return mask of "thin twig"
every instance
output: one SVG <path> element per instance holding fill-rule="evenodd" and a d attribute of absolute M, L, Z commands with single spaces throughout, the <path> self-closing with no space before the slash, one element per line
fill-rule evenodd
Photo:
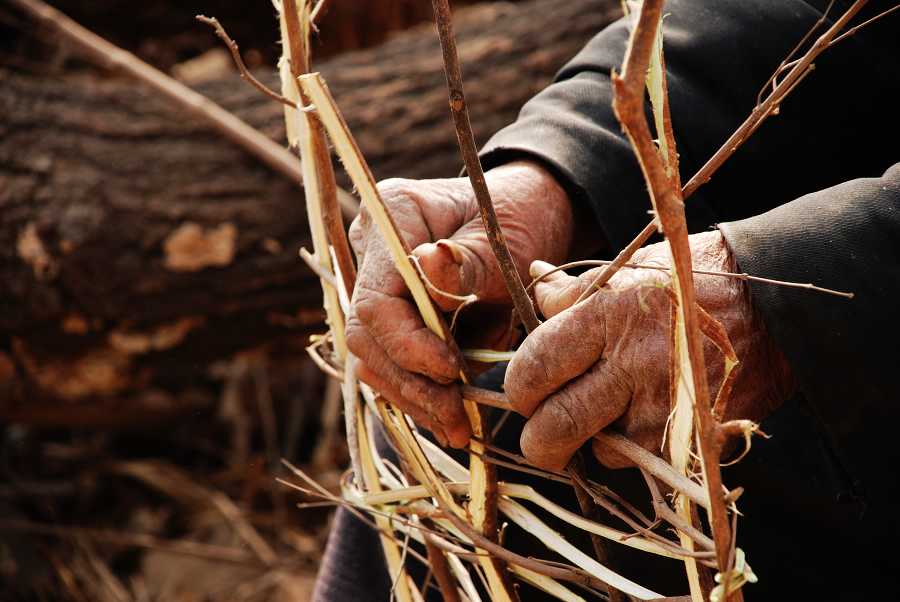
<path fill-rule="evenodd" d="M 662 0 L 646 0 L 642 3 L 637 22 L 632 32 L 622 69 L 622 75 L 613 74 L 613 109 L 633 147 L 649 189 L 656 215 L 670 245 L 677 282 L 686 342 L 686 354 L 691 366 L 697 435 L 705 480 L 710 496 L 710 518 L 719 573 L 725 574 L 729 569 L 728 552 L 731 536 L 727 512 L 721 493 L 722 485 L 719 463 L 720 446 L 716 431 L 715 419 L 711 412 L 702 334 L 698 326 L 689 241 L 681 191 L 667 174 L 661 158 L 655 147 L 643 107 L 645 77 L 662 15 Z M 740 592 L 736 592 L 731 598 L 741 600 Z"/>
<path fill-rule="evenodd" d="M 900 3 L 890 8 L 862 23 L 847 30 L 847 31 L 831 41 L 827 47 L 831 47 L 848 37 L 856 34 L 861 29 L 886 16 L 900 9 Z"/>
<path fill-rule="evenodd" d="M 238 45 L 227 33 L 217 18 L 203 15 L 196 15 L 196 20 L 213 28 L 216 35 L 225 43 L 231 54 L 234 62 L 239 71 L 241 77 L 265 95 L 280 103 L 284 104 L 298 110 L 296 103 L 271 89 L 266 86 L 255 77 L 247 68 L 240 53 Z"/>
<path fill-rule="evenodd" d="M 710 538 L 692 525 L 686 522 L 673 511 L 663 497 L 656 482 L 654 477 L 644 469 L 639 469 L 651 493 L 652 504 L 657 517 L 666 521 L 678 530 L 684 533 L 705 549 L 714 549 L 714 543 Z"/>
<path fill-rule="evenodd" d="M 41 0 L 11 0 L 12 4 L 23 10 L 41 25 L 50 29 L 68 42 L 78 55 L 105 69 L 124 73 L 146 85 L 182 109 L 188 114 L 202 121 L 288 179 L 302 185 L 300 161 L 287 149 L 209 99 L 146 63 L 134 55 L 114 45 L 83 27 Z M 353 218 L 358 212 L 358 206 L 353 196 L 341 189 L 339 193 L 342 211 L 347 218 Z"/>
<path fill-rule="evenodd" d="M 319 0 L 311 12 L 310 17 L 311 24 L 315 24 L 320 13 L 322 11 L 330 4 L 330 0 Z"/>
<path fill-rule="evenodd" d="M 567 471 L 572 477 L 572 484 L 582 515 L 589 520 L 597 521 L 597 513 L 595 503 L 591 494 L 586 487 L 586 479 L 583 459 L 579 450 L 575 452 L 569 464 Z M 610 557 L 604 541 L 599 535 L 591 533 L 590 537 L 595 554 L 597 560 L 615 570 L 614 566 L 610 562 Z M 624 602 L 628 599 L 622 592 L 613 587 L 607 585 L 606 592 L 610 602 Z"/>
<path fill-rule="evenodd" d="M 718 170 L 750 136 L 794 88 L 797 80 L 808 74 L 808 68 L 819 54 L 829 47 L 834 38 L 858 12 L 866 4 L 866 0 L 857 0 L 832 27 L 825 32 L 801 59 L 796 62 L 788 74 L 769 95 L 764 102 L 757 105 L 746 119 L 729 137 L 682 189 L 682 201 L 686 200 Z M 588 291 L 595 291 L 602 287 L 634 253 L 645 244 L 657 229 L 655 218 L 643 228 L 591 285 Z"/>
<path fill-rule="evenodd" d="M 444 602 L 460 602 L 460 600 L 454 580 L 450 573 L 448 562 L 443 550 L 439 549 L 436 543 L 437 538 L 432 535 L 423 532 L 423 537 L 425 542 L 427 555 L 429 562 L 429 575 L 433 576 L 437 582 Z"/>
<path fill-rule="evenodd" d="M 335 288 L 338 288 L 334 274 L 325 270 L 314 257 L 305 247 L 301 247 L 299 251 L 299 255 L 306 265 L 320 278 L 326 281 L 330 285 Z"/>
<path fill-rule="evenodd" d="M 773 84 L 773 91 L 777 86 L 776 79 L 786 67 L 786 65 L 793 65 L 792 58 L 803 46 L 814 33 L 827 21 L 827 17 L 833 7 L 835 0 L 830 0 L 827 6 L 818 19 L 789 53 L 785 57 L 769 78 L 760 89 L 756 101 L 756 105 L 761 104 L 763 95 L 770 84 Z"/>
<path fill-rule="evenodd" d="M 813 291 L 846 298 L 852 300 L 856 294 L 817 286 L 811 283 L 802 283 L 772 279 L 755 276 L 745 273 L 736 273 L 717 271 L 693 269 L 694 274 L 731 278 L 740 280 Z M 579 260 L 560 265 L 534 278 L 527 288 L 529 290 L 539 282 L 548 276 L 556 272 L 577 267 L 592 266 L 611 266 L 615 261 L 605 260 Z M 622 263 L 617 267 L 635 269 L 647 269 L 671 272 L 671 267 L 649 264 Z M 592 285 L 588 289 L 596 288 Z"/>
<path fill-rule="evenodd" d="M 540 323 L 514 263 L 496 215 L 478 155 L 466 104 L 461 73 L 448 0 L 432 0 L 436 24 L 441 43 L 445 73 L 449 92 L 449 103 L 463 160 L 477 200 L 485 232 L 516 311 L 528 333 L 534 330 Z"/>

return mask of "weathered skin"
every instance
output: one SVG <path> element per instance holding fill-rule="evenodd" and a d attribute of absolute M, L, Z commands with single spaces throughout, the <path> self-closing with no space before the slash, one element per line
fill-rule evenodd
<path fill-rule="evenodd" d="M 611 279 L 606 288 L 576 306 L 571 305 L 599 272 L 593 269 L 577 278 L 558 273 L 536 286 L 535 294 L 542 314 L 549 318 L 525 340 L 508 368 L 504 389 L 517 410 L 529 418 L 521 436 L 522 452 L 536 465 L 550 469 L 562 469 L 575 451 L 595 434 L 608 426 L 659 455 L 669 409 L 671 302 L 664 288 L 670 282 L 667 271 L 623 269 Z M 777 408 L 791 392 L 792 382 L 789 366 L 768 335 L 759 315 L 753 310 L 747 285 L 739 279 L 697 275 L 695 281 L 698 302 L 725 328 L 741 362 L 724 418 L 748 418 L 757 422 Z M 721 233 L 714 231 L 690 236 L 694 268 L 704 270 L 734 272 L 733 262 Z M 723 377 L 724 357 L 708 340 L 704 348 L 712 400 Z M 667 242 L 640 249 L 631 261 L 669 267 L 671 261 Z M 594 441 L 594 451 L 599 461 L 612 468 L 627 466 L 629 462 Z M 537 261 L 532 266 L 533 275 L 543 274 L 553 267 Z"/>
<path fill-rule="evenodd" d="M 458 387 L 451 384 L 460 372 L 458 363 L 445 344 L 425 327 L 379 233 L 364 210 L 351 226 L 350 239 L 359 261 L 359 275 L 347 324 L 348 347 L 360 358 L 357 375 L 445 442 L 460 448 L 468 442 L 470 434 Z M 489 346 L 506 336 L 510 302 L 479 217 L 477 203 L 467 178 L 416 181 L 394 179 L 379 183 L 379 189 L 399 228 L 430 281 L 437 289 L 457 295 L 476 294 L 480 303 L 464 310 L 459 337 L 464 345 Z M 530 263 L 537 258 L 560 262 L 569 254 L 574 222 L 569 200 L 554 178 L 542 168 L 529 162 L 515 162 L 489 171 L 486 176 L 499 220 L 521 275 L 526 279 Z M 460 301 L 434 293 L 433 297 L 443 310 L 455 309 Z"/>
<path fill-rule="evenodd" d="M 535 464 L 552 469 L 563 468 L 575 450 L 607 426 L 621 432 L 654 453 L 659 453 L 669 407 L 670 301 L 664 289 L 670 276 L 662 271 L 622 269 L 599 294 L 580 304 L 570 307 L 597 273 L 595 269 L 577 278 L 557 273 L 535 288 L 540 312 L 548 319 L 525 340 L 507 370 L 505 389 L 517 411 L 529 418 L 521 437 L 522 452 Z M 471 436 L 456 381 L 460 366 L 445 344 L 426 328 L 376 228 L 365 211 L 351 225 L 350 236 L 360 267 L 347 325 L 348 346 L 359 359 L 357 375 L 448 444 L 462 448 Z M 378 186 L 401 232 L 430 282 L 438 289 L 456 295 L 477 294 L 479 302 L 464 310 L 456 337 L 464 347 L 489 347 L 508 336 L 509 298 L 483 230 L 471 186 L 466 178 L 431 180 L 387 180 Z M 533 274 L 542 274 L 570 255 L 576 228 L 571 201 L 552 175 L 536 164 L 517 161 L 486 173 L 500 222 L 523 280 L 529 265 Z M 698 275 L 695 279 L 698 302 L 724 326 L 741 362 L 725 417 L 760 420 L 782 403 L 793 387 L 789 367 L 752 307 L 747 286 L 740 280 Z M 734 271 L 733 261 L 720 233 L 716 231 L 691 236 L 694 264 L 697 269 Z M 723 376 L 723 355 L 708 341 L 705 350 L 713 399 Z M 632 262 L 670 266 L 668 247 L 665 242 L 639 250 Z M 593 444 L 598 460 L 611 467 L 627 466 L 627 461 Z M 457 308 L 460 300 L 435 293 L 431 294 L 445 312 Z"/>

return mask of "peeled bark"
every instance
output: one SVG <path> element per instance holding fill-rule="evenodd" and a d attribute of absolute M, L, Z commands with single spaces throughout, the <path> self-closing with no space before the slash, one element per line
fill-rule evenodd
<path fill-rule="evenodd" d="M 115 78 L 29 76 L 0 71 L 0 355 L 0 418 L 50 424 L 116 424 L 212 402 L 215 388 L 208 365 L 241 350 L 276 341 L 301 341 L 322 321 L 319 284 L 297 257 L 298 247 L 309 244 L 300 190 L 201 124 L 193 122 L 134 82 Z M 430 25 L 401 34 L 379 48 L 342 55 L 320 67 L 377 177 L 453 177 L 461 167 L 446 100 L 438 40 Z M 459 12 L 457 23 L 460 51 L 472 117 L 479 142 L 514 119 L 520 105 L 547 83 L 554 73 L 593 34 L 618 14 L 618 1 L 545 0 L 515 5 L 496 4 Z M 277 140 L 283 138 L 282 109 L 233 75 L 200 86 L 200 90 Z"/>

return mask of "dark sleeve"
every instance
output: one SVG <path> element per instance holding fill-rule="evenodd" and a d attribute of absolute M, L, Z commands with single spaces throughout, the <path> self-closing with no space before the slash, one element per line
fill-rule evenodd
<path fill-rule="evenodd" d="M 896 136 L 899 129 L 893 105 L 898 97 L 897 36 L 889 17 L 828 50 L 816 62 L 816 68 L 781 108 L 687 205 L 689 224 L 694 232 L 718 222 L 755 215 L 805 193 L 857 177 L 882 173 L 897 157 L 886 157 L 870 140 L 876 121 L 883 134 Z M 615 250 L 625 245 L 648 221 L 649 199 L 634 156 L 612 111 L 611 70 L 620 68 L 632 21 L 624 18 L 599 33 L 558 75 L 555 82 L 527 103 L 516 121 L 489 139 L 482 157 L 487 168 L 524 156 L 540 160 L 554 171 L 575 202 L 589 205 L 603 234 Z M 672 0 L 665 5 L 664 45 L 674 129 L 681 159 L 682 178 L 687 181 L 753 109 L 759 88 L 820 15 L 819 3 L 796 0 Z M 831 16 L 839 16 L 847 3 L 837 1 Z M 870 2 L 872 13 L 885 9 L 885 2 Z"/>
<path fill-rule="evenodd" d="M 898 457 L 897 446 L 892 444 L 900 396 L 900 379 L 896 377 L 900 325 L 896 312 L 900 305 L 900 162 L 879 178 L 856 179 L 800 198 L 756 217 L 719 225 L 742 271 L 785 281 L 806 282 L 853 293 L 853 300 L 766 284 L 751 283 L 751 295 L 770 332 L 789 359 L 801 391 L 820 414 L 853 470 L 863 475 L 871 468 L 884 471 L 884 464 L 875 460 Z M 869 475 L 868 486 L 883 484 L 885 477 Z"/>

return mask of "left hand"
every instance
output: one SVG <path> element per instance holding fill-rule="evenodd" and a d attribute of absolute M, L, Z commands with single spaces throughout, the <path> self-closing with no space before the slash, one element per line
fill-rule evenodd
<path fill-rule="evenodd" d="M 670 408 L 670 299 L 663 288 L 671 283 L 668 271 L 622 268 L 605 288 L 578 305 L 572 304 L 600 271 L 594 269 L 576 278 L 558 272 L 536 286 L 535 295 L 541 312 L 549 319 L 527 337 L 509 365 L 505 380 L 505 390 L 516 411 L 529 418 L 519 441 L 524 454 L 534 465 L 558 471 L 565 467 L 575 450 L 608 426 L 658 455 Z M 789 364 L 767 333 L 760 316 L 753 308 L 746 283 L 735 278 L 695 275 L 696 301 L 724 326 L 740 361 L 724 419 L 747 418 L 758 422 L 775 409 L 791 394 L 793 385 Z M 690 236 L 694 269 L 733 272 L 735 266 L 720 231 Z M 723 356 L 708 339 L 703 344 L 712 401 L 724 375 Z M 664 242 L 640 249 L 631 261 L 670 267 L 669 243 Z M 628 461 L 595 443 L 593 449 L 600 462 L 612 468 L 628 466 Z M 534 277 L 550 270 L 549 263 L 537 262 L 531 265 Z"/>

